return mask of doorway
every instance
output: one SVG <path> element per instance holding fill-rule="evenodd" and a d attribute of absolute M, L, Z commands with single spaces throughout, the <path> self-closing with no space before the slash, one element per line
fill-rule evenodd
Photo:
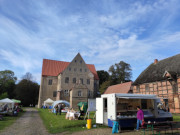
<path fill-rule="evenodd" d="M 108 118 L 107 115 L 108 117 L 107 112 L 108 106 L 107 102 L 107 98 L 103 98 L 103 121 L 105 125 L 108 125 Z"/>

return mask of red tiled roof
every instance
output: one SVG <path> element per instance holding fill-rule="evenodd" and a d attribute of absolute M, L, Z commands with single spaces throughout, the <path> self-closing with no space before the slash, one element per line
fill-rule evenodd
<path fill-rule="evenodd" d="M 86 64 L 90 71 L 94 74 L 94 78 L 97 80 L 99 80 L 99 78 L 94 65 L 90 64 Z"/>
<path fill-rule="evenodd" d="M 118 93 L 128 93 L 131 89 L 132 82 L 128 82 L 124 83 L 115 85 L 109 86 L 104 93 L 105 94 Z"/>
<path fill-rule="evenodd" d="M 53 60 L 43 59 L 42 74 L 42 76 L 57 76 L 66 69 L 66 67 L 71 63 L 69 62 L 59 61 Z M 96 71 L 95 66 L 91 64 L 86 64 L 90 71 L 94 74 L 94 78 L 97 80 L 99 80 L 99 78 Z"/>

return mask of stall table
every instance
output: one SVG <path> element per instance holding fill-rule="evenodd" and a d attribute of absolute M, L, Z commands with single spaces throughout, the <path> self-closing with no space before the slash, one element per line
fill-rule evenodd
<path fill-rule="evenodd" d="M 157 131 L 164 131 L 167 132 L 165 131 L 171 129 L 171 130 L 173 134 L 173 124 L 174 124 L 178 123 L 174 121 L 167 121 L 161 122 L 157 122 L 153 121 L 155 122 L 145 122 L 145 125 L 147 125 L 147 129 L 150 128 L 151 128 L 153 135 L 154 135 L 154 129 Z"/>

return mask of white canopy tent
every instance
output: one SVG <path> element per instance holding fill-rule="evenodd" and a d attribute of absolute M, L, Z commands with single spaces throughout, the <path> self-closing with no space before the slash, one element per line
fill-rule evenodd
<path fill-rule="evenodd" d="M 48 99 L 44 101 L 44 105 L 51 105 L 55 102 L 51 99 L 49 97 Z"/>
<path fill-rule="evenodd" d="M 0 100 L 0 105 L 5 104 L 3 105 L 8 104 L 9 107 L 13 109 L 14 107 L 14 103 L 16 103 L 8 98 L 7 98 Z"/>

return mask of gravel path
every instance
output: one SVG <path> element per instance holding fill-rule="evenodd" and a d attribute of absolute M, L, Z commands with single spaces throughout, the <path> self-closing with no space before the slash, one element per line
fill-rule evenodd
<path fill-rule="evenodd" d="M 124 131 L 124 130 L 120 133 L 118 133 L 112 134 L 112 128 L 98 128 L 100 129 L 95 129 L 86 131 L 76 132 L 71 135 L 143 135 L 143 132 L 142 131 L 138 131 L 137 133 L 137 131 L 127 130 Z M 146 132 L 146 135 L 152 135 L 152 133 L 150 132 Z"/>
<path fill-rule="evenodd" d="M 39 115 L 37 110 L 33 108 L 27 108 L 25 114 L 18 119 L 17 119 L 15 123 L 9 127 L 8 127 L 0 133 L 0 135 L 49 135 L 43 124 L 41 119 Z"/>

